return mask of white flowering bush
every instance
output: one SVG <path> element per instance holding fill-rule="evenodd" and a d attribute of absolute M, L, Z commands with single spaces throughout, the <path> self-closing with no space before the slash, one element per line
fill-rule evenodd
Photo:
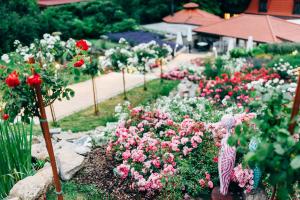
<path fill-rule="evenodd" d="M 125 70 L 130 66 L 134 66 L 132 65 L 133 59 L 133 54 L 129 45 L 125 39 L 121 38 L 119 42 L 120 46 L 114 48 L 108 49 L 110 50 L 105 51 L 105 57 L 102 61 L 100 65 L 105 68 L 111 68 L 115 71 L 120 71 Z"/>
<path fill-rule="evenodd" d="M 283 59 L 279 59 L 279 62 L 274 64 L 272 67 L 280 76 L 283 79 L 288 80 L 286 79 L 290 79 L 292 78 L 294 73 L 294 69 L 298 67 L 299 66 L 294 66 L 292 65 L 288 62 Z"/>

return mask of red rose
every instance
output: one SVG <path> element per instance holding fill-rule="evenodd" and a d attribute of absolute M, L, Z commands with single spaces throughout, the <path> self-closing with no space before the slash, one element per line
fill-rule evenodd
<path fill-rule="evenodd" d="M 87 51 L 89 49 L 89 45 L 87 43 L 87 41 L 86 41 L 82 39 L 76 42 L 76 47 L 82 50 Z"/>
<path fill-rule="evenodd" d="M 18 75 L 16 71 L 14 71 L 10 74 L 9 74 L 5 81 L 8 86 L 9 87 L 11 87 L 12 88 L 17 86 L 20 85 L 20 81 Z"/>
<path fill-rule="evenodd" d="M 29 86 L 40 85 L 42 82 L 42 80 L 39 74 L 35 73 L 35 74 L 28 77 L 27 79 L 27 83 Z"/>
<path fill-rule="evenodd" d="M 232 96 L 233 94 L 232 90 L 231 92 L 230 90 L 228 93 L 229 96 Z"/>
<path fill-rule="evenodd" d="M 218 163 L 218 157 L 214 157 L 213 160 L 213 162 Z"/>
<path fill-rule="evenodd" d="M 78 60 L 78 61 L 74 63 L 74 67 L 82 67 L 80 66 L 84 65 L 84 61 L 85 60 L 82 59 Z"/>
<path fill-rule="evenodd" d="M 9 115 L 7 114 L 3 114 L 2 119 L 5 121 L 9 119 Z"/>

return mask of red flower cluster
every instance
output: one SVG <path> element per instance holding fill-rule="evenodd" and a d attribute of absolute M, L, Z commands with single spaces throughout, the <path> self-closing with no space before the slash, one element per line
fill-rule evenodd
<path fill-rule="evenodd" d="M 224 98 L 229 99 L 234 99 L 239 104 L 247 103 L 250 101 L 249 92 L 254 88 L 247 88 L 247 84 L 253 81 L 256 81 L 261 79 L 265 81 L 271 80 L 277 78 L 281 78 L 277 73 L 273 73 L 265 68 L 258 69 L 260 70 L 255 69 L 249 72 L 235 72 L 232 76 L 228 76 L 228 74 L 222 74 L 221 77 L 216 76 L 215 80 L 209 80 L 205 82 L 201 81 L 199 82 L 200 95 L 203 97 L 207 97 L 213 101 L 218 102 L 224 99 Z"/>
<path fill-rule="evenodd" d="M 11 87 L 12 88 L 17 86 L 20 85 L 20 81 L 18 75 L 16 71 L 14 71 L 10 74 L 9 74 L 5 81 L 8 86 L 9 87 Z"/>
<path fill-rule="evenodd" d="M 82 40 L 77 41 L 76 43 L 76 47 L 82 50 L 87 51 L 89 48 L 89 46 L 86 40 L 80 39 Z"/>
<path fill-rule="evenodd" d="M 82 66 L 83 64 L 84 66 L 84 61 L 85 60 L 82 59 L 78 60 L 78 61 L 74 63 L 74 67 L 77 67 L 78 68 Z"/>
<path fill-rule="evenodd" d="M 42 80 L 39 74 L 36 73 L 32 75 L 27 78 L 27 84 L 30 86 L 40 85 L 42 82 Z"/>

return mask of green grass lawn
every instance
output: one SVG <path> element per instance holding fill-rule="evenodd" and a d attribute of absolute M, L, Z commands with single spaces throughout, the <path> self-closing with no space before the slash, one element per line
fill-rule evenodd
<path fill-rule="evenodd" d="M 64 199 L 67 200 L 108 200 L 111 198 L 105 194 L 99 191 L 95 186 L 91 185 L 81 185 L 71 182 L 64 182 L 62 183 L 62 187 L 64 194 Z M 56 200 L 57 198 L 56 193 L 55 195 L 54 189 L 51 189 L 47 194 L 47 200 Z"/>

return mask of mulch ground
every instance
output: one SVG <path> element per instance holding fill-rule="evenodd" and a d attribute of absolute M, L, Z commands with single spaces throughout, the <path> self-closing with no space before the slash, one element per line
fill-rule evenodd
<path fill-rule="evenodd" d="M 106 194 L 109 194 L 107 198 L 111 199 L 122 200 L 152 200 L 156 199 L 156 195 L 151 195 L 144 193 L 139 193 L 138 191 L 134 191 L 130 189 L 129 184 L 123 181 L 114 175 L 113 170 L 117 164 L 113 160 L 111 156 L 106 155 L 106 147 L 101 147 L 103 148 L 98 148 L 92 151 L 86 158 L 84 162 L 84 167 L 73 179 L 76 183 L 83 184 L 91 184 L 95 185 L 98 189 Z"/>

